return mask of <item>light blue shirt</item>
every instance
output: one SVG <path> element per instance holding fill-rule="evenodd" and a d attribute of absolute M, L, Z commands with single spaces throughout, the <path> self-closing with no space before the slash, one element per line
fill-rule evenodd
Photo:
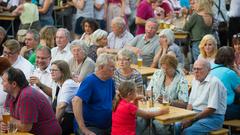
<path fill-rule="evenodd" d="M 229 105 L 233 103 L 234 102 L 235 92 L 235 91 L 240 84 L 240 79 L 236 72 L 231 69 L 226 67 L 222 65 L 217 64 L 213 64 L 211 65 L 212 69 L 210 73 L 212 75 L 217 77 L 224 85 L 227 90 L 227 104 Z"/>

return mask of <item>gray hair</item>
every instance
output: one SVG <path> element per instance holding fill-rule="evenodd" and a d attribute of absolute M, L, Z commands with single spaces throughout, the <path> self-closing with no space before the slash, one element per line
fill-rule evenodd
<path fill-rule="evenodd" d="M 70 33 L 68 29 L 64 28 L 60 28 L 56 31 L 58 32 L 59 31 L 63 31 L 65 36 L 68 40 L 69 41 L 71 41 Z"/>
<path fill-rule="evenodd" d="M 101 53 L 103 54 L 100 54 L 97 58 L 95 66 L 95 71 L 98 71 L 100 66 L 102 66 L 106 65 L 110 62 L 114 62 L 114 59 L 112 55 L 105 53 Z"/>
<path fill-rule="evenodd" d="M 156 24 L 156 28 L 158 31 L 159 24 L 156 18 L 150 18 L 145 22 L 148 23 L 146 22 L 151 22 Z"/>
<path fill-rule="evenodd" d="M 197 61 L 202 63 L 204 68 L 209 71 L 211 70 L 211 66 L 210 62 L 203 58 L 200 58 L 194 62 L 196 63 Z"/>
<path fill-rule="evenodd" d="M 91 42 L 94 43 L 95 43 L 100 39 L 104 37 L 107 37 L 108 33 L 105 31 L 101 29 L 98 29 L 92 33 L 91 36 Z"/>
<path fill-rule="evenodd" d="M 160 38 L 162 36 L 166 36 L 168 44 L 170 45 L 174 43 L 175 37 L 174 36 L 174 32 L 170 29 L 163 29 L 159 34 Z"/>
<path fill-rule="evenodd" d="M 40 36 L 39 32 L 34 29 L 31 29 L 27 31 L 27 34 L 32 34 L 35 41 L 40 42 Z"/>
<path fill-rule="evenodd" d="M 132 62 L 134 62 L 134 58 L 136 57 L 135 53 L 130 50 L 126 48 L 122 48 L 122 49 L 118 51 L 117 56 L 121 55 L 121 56 L 129 58 L 131 61 Z"/>
<path fill-rule="evenodd" d="M 113 22 L 116 26 L 117 24 L 117 27 L 122 28 L 124 31 L 126 28 L 126 24 L 125 20 L 121 17 L 116 17 L 112 19 L 112 24 Z"/>
<path fill-rule="evenodd" d="M 71 50 L 75 47 L 79 47 L 83 50 L 85 58 L 88 53 L 88 50 L 86 42 L 83 40 L 75 40 L 71 42 L 70 48 Z"/>

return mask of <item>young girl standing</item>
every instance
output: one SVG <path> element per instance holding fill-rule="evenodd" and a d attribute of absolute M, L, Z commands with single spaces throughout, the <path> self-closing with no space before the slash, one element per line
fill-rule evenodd
<path fill-rule="evenodd" d="M 134 83 L 129 81 L 128 81 L 121 83 L 118 89 L 120 91 L 119 92 L 116 98 L 116 101 L 113 106 L 112 121 L 112 127 L 111 134 L 114 135 L 136 135 L 136 116 L 138 116 L 146 118 L 151 118 L 155 116 L 165 114 L 169 112 L 169 109 L 167 108 L 155 111 L 147 111 L 139 109 L 136 104 L 137 102 L 140 98 L 136 96 L 136 91 L 135 93 L 136 88 Z"/>

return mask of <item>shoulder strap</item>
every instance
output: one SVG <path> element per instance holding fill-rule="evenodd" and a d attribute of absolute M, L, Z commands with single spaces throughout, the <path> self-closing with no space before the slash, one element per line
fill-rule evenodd
<path fill-rule="evenodd" d="M 220 3 L 221 5 L 220 0 L 219 1 L 219 5 L 217 5 L 214 1 L 214 5 L 217 7 L 218 11 L 218 16 L 220 13 L 222 17 L 225 22 L 226 22 L 226 20 L 220 8 Z"/>
<path fill-rule="evenodd" d="M 211 69 L 212 70 L 217 69 L 215 68 L 226 67 L 222 65 L 221 65 L 219 66 L 217 66 Z"/>

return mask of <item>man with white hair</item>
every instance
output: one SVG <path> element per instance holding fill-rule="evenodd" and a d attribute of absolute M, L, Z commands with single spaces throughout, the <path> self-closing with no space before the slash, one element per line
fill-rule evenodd
<path fill-rule="evenodd" d="M 224 121 L 224 117 L 226 109 L 226 99 L 227 95 L 225 87 L 223 85 L 219 79 L 209 74 L 210 70 L 211 70 L 209 62 L 203 59 L 199 59 L 194 63 L 193 70 L 195 78 L 192 82 L 192 90 L 190 95 L 188 104 L 187 109 L 190 110 L 197 112 L 197 115 L 192 119 L 183 121 L 181 124 L 181 127 L 184 135 L 195 135 L 206 134 L 211 131 L 220 129 L 222 126 Z M 180 127 L 180 125 L 177 126 Z"/>
<path fill-rule="evenodd" d="M 115 65 L 112 56 L 108 54 L 101 54 L 97 59 L 96 64 L 95 73 L 88 76 L 83 80 L 76 95 L 72 100 L 73 108 L 74 115 L 76 120 L 75 124 L 75 128 L 80 127 L 74 130 L 79 134 L 90 135 L 101 135 L 110 134 L 111 125 L 112 107 L 112 101 L 115 95 L 115 89 L 114 82 L 112 78 L 115 69 Z"/>
<path fill-rule="evenodd" d="M 72 54 L 70 48 L 70 33 L 67 29 L 63 28 L 59 28 L 56 33 L 56 45 L 58 46 L 51 49 L 52 57 L 52 61 L 59 60 L 65 60 L 67 63 L 71 57 L 72 59 Z"/>
<path fill-rule="evenodd" d="M 126 44 L 127 43 L 133 39 L 134 37 L 126 28 L 126 24 L 125 20 L 121 17 L 114 17 L 116 18 L 112 19 L 111 23 L 111 27 L 112 31 L 108 36 L 108 48 L 111 48 L 108 51 L 116 52 L 125 46 Z"/>

